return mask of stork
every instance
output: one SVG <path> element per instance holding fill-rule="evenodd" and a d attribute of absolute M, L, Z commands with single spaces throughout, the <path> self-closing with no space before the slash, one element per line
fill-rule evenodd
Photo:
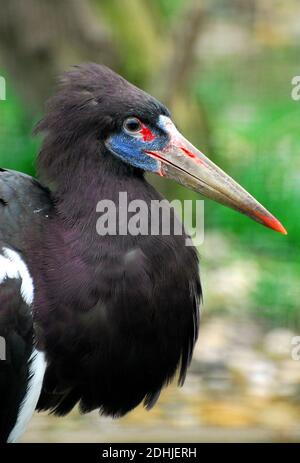
<path fill-rule="evenodd" d="M 175 234 L 173 230 L 167 235 L 98 234 L 97 229 L 97 204 L 102 198 L 117 204 L 119 192 L 126 192 L 129 200 L 142 200 L 148 205 L 162 197 L 144 178 L 145 171 L 172 179 L 281 233 L 286 233 L 281 223 L 240 186 L 183 137 L 172 122 L 168 109 L 155 99 L 106 67 L 95 64 L 85 64 L 73 68 L 62 77 L 56 95 L 49 100 L 44 118 L 36 125 L 35 133 L 42 133 L 43 141 L 37 160 L 39 180 L 18 172 L 0 169 L 0 337 L 5 340 L 5 359 L 0 360 L 0 441 L 13 443 L 20 437 L 35 409 L 49 411 L 57 415 L 65 415 L 78 403 L 81 413 L 99 409 L 100 413 L 116 417 L 124 415 L 143 401 L 145 408 L 152 408 L 162 389 L 178 373 L 178 384 L 183 384 L 197 337 L 201 292 L 196 249 L 185 245 L 186 234 Z M 171 217 L 177 220 L 169 205 Z"/>

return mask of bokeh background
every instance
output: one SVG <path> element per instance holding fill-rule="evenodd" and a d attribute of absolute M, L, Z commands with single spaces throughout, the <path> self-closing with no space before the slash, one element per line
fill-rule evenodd
<path fill-rule="evenodd" d="M 193 361 L 185 386 L 181 390 L 172 385 L 164 392 L 157 406 L 149 413 L 140 408 L 121 420 L 102 419 L 96 412 L 82 417 L 75 409 L 68 418 L 60 419 L 41 414 L 35 416 L 22 442 L 111 442 L 284 441 L 300 441 L 300 361 L 291 359 L 292 337 L 300 334 L 300 223 L 299 219 L 300 183 L 299 128 L 300 102 L 291 99 L 292 77 L 300 74 L 300 4 L 297 0 L 53 0 L 0 0 L 0 75 L 6 78 L 6 100 L 0 102 L 0 166 L 34 174 L 34 161 L 40 141 L 31 137 L 32 127 L 42 114 L 45 99 L 52 93 L 56 76 L 73 64 L 90 61 L 107 64 L 131 81 L 152 93 L 168 105 L 178 126 L 185 135 L 248 190 L 280 219 L 289 232 L 286 237 L 275 233 L 230 210 L 209 201 L 205 202 L 205 241 L 199 248 L 204 296 L 200 334 Z M 159 179 L 150 179 L 169 198 L 197 198 L 194 194 L 170 182 Z"/>

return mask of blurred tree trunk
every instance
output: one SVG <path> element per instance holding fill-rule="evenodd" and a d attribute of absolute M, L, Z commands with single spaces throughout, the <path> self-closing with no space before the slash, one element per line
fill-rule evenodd
<path fill-rule="evenodd" d="M 207 19 L 207 14 L 202 2 L 197 2 L 190 0 L 184 3 L 184 10 L 178 19 L 174 24 L 171 33 L 171 50 L 169 58 L 162 72 L 165 74 L 160 92 L 163 100 L 171 110 L 175 118 L 189 136 L 197 135 L 201 142 L 202 150 L 212 151 L 211 131 L 205 107 L 199 99 L 196 101 L 191 95 L 192 80 L 195 73 L 195 65 L 197 65 L 197 72 L 199 72 L 199 59 L 197 59 L 197 53 L 199 40 Z"/>
<path fill-rule="evenodd" d="M 25 103 L 29 114 L 33 114 L 41 109 L 56 76 L 67 67 L 81 61 L 103 61 L 109 65 L 115 63 L 117 59 L 115 50 L 108 33 L 99 17 L 95 19 L 90 9 L 89 2 L 82 0 L 49 0 L 0 0 L 0 60 L 9 73 L 8 78 L 12 79 L 14 85 Z"/>
<path fill-rule="evenodd" d="M 159 88 L 156 87 L 155 92 L 169 108 L 171 110 L 173 118 L 177 123 L 181 131 L 203 151 L 210 156 L 214 151 L 213 141 L 211 133 L 210 122 L 204 104 L 199 98 L 196 100 L 191 91 L 193 78 L 196 65 L 198 73 L 201 66 L 197 57 L 198 44 L 200 36 L 207 21 L 207 14 L 202 2 L 198 1 L 188 0 L 183 3 L 183 9 L 174 22 L 171 30 L 168 35 L 169 47 L 169 51 L 165 60 L 159 70 L 160 78 L 155 77 L 155 82 L 160 82 Z M 150 182 L 165 195 L 171 192 L 170 197 L 175 196 L 178 188 L 175 184 L 173 189 L 167 181 L 161 186 L 162 181 L 154 178 Z"/>
<path fill-rule="evenodd" d="M 167 52 L 166 39 L 166 32 L 162 27 L 162 23 L 161 13 L 158 9 L 156 1 L 151 0 L 102 0 L 98 4 L 98 8 L 100 15 L 104 14 L 108 24 L 110 25 L 111 33 L 118 46 L 118 50 L 120 54 L 120 63 L 119 72 L 136 85 L 147 89 L 150 80 L 157 71 L 160 63 L 164 58 Z M 158 94 L 154 90 L 153 94 Z"/>
<path fill-rule="evenodd" d="M 167 72 L 167 77 L 165 83 L 165 97 L 168 105 L 172 105 L 174 99 L 180 94 L 186 93 L 191 75 L 194 69 L 195 57 L 198 39 L 204 24 L 205 13 L 201 2 L 189 2 L 189 3 L 179 20 L 174 25 L 172 33 L 172 44 L 173 44 L 171 56 Z"/>

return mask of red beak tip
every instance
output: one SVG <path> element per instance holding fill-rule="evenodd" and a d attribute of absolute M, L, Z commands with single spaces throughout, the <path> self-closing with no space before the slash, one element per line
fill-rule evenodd
<path fill-rule="evenodd" d="M 275 219 L 267 219 L 269 220 L 265 221 L 265 225 L 270 228 L 284 235 L 287 235 L 287 231 L 286 230 L 283 226 L 278 220 L 274 218 Z"/>
<path fill-rule="evenodd" d="M 280 224 L 281 226 L 280 230 L 278 230 L 281 234 L 286 235 L 288 234 L 287 230 Z"/>
<path fill-rule="evenodd" d="M 260 212 L 255 211 L 254 215 L 256 216 L 263 225 L 267 227 L 284 235 L 288 235 L 286 230 L 283 226 L 275 217 L 271 216 L 272 215 L 268 216 L 258 213 Z"/>

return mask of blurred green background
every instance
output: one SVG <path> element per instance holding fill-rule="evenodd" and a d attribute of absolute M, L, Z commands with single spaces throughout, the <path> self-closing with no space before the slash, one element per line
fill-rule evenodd
<path fill-rule="evenodd" d="M 288 231 L 287 237 L 277 234 L 230 210 L 205 200 L 205 241 L 199 248 L 204 296 L 203 323 L 193 365 L 184 392 L 168 390 L 152 415 L 140 410 L 110 427 L 97 416 L 80 418 L 75 414 L 69 420 L 37 417 L 24 440 L 126 440 L 173 439 L 212 440 L 216 439 L 233 440 L 300 440 L 299 418 L 300 414 L 300 362 L 291 359 L 291 339 L 300 332 L 300 223 L 299 219 L 300 183 L 299 130 L 300 102 L 291 98 L 293 76 L 300 74 L 300 3 L 296 0 L 88 0 L 47 1 L 43 0 L 0 0 L 0 74 L 6 78 L 6 101 L 0 101 L 0 166 L 34 174 L 34 161 L 40 142 L 30 136 L 32 127 L 42 114 L 45 99 L 52 93 L 56 76 L 73 64 L 89 61 L 103 62 L 168 105 L 179 128 L 189 139 L 249 191 L 282 222 Z M 197 198 L 194 194 L 170 182 L 151 177 L 152 182 L 170 199 Z M 234 356 L 238 350 L 244 354 L 238 361 Z"/>

